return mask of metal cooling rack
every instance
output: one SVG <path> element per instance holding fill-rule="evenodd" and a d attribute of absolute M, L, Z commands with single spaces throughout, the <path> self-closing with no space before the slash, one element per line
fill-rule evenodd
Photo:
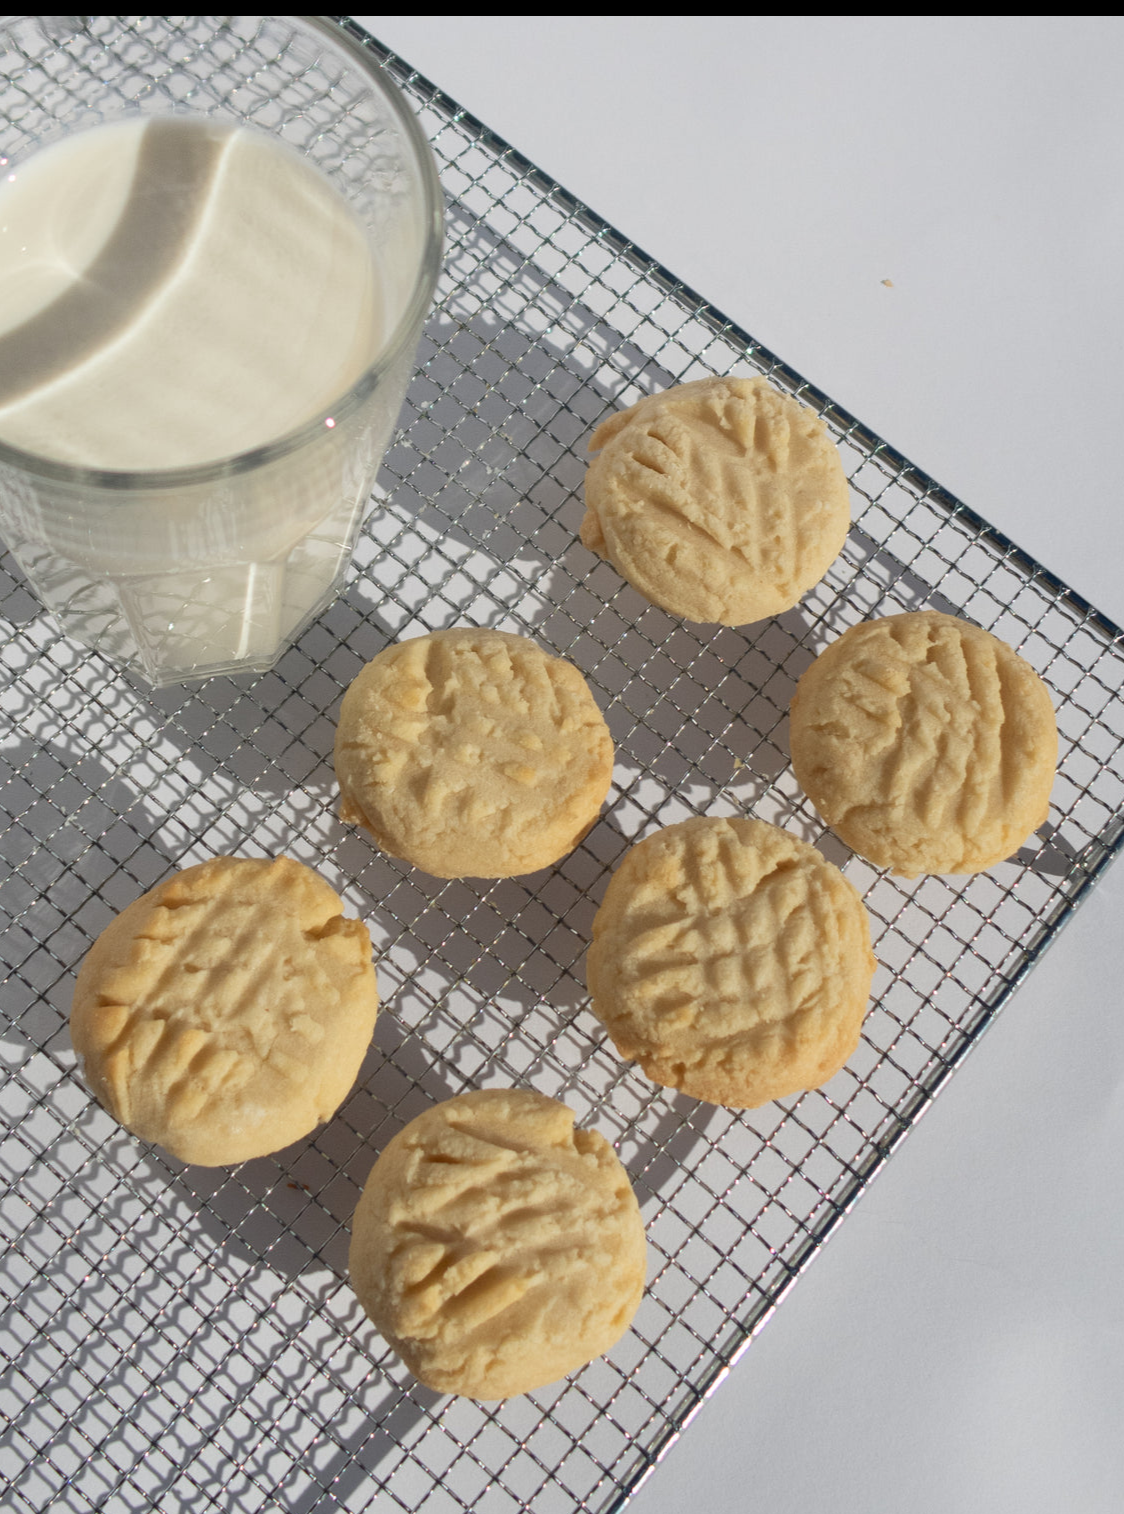
<path fill-rule="evenodd" d="M 10 1510 L 252 1510 L 603 1511 L 619 1508 L 718 1381 L 990 1020 L 1120 844 L 1124 798 L 1124 648 L 1117 628 L 350 23 L 408 94 L 433 139 L 448 197 L 447 267 L 406 412 L 347 591 L 266 677 L 149 693 L 55 631 L 13 570 L 4 577 L 6 881 L 0 1229 L 4 1237 L 0 1465 Z M 76 963 L 113 914 L 174 867 L 230 851 L 289 853 L 317 866 L 373 928 L 385 1007 L 355 1092 L 325 1130 L 282 1153 L 227 1172 L 188 1168 L 125 1135 L 91 1100 L 78 1076 L 65 1024 Z M 375 1153 L 421 1107 L 470 1086 L 515 1082 L 561 1097 L 615 1141 L 640 1196 L 650 1243 L 650 1283 L 634 1327 L 609 1355 L 557 1387 L 491 1407 L 428 1392 L 405 1375 L 362 1314 L 346 1281 L 347 1224 Z M 656 1090 L 612 1053 L 586 1006 L 582 956 L 608 874 L 635 837 L 692 814 L 750 812 L 814 839 L 866 895 L 880 964 L 860 1051 L 826 1089 L 742 1114 Z M 1049 825 L 1015 860 L 968 880 L 893 881 L 848 854 L 803 801 L 787 763 L 785 713 L 797 677 L 827 640 L 860 618 L 928 604 L 966 616 L 1016 645 L 1049 682 L 1058 710 L 1062 758 Z M 515 881 L 441 883 L 386 858 L 335 818 L 330 752 L 341 689 L 389 639 L 465 622 L 522 631 L 578 663 L 593 685 L 618 745 L 614 787 L 603 818 L 578 850 L 552 871 Z M 577 542 L 586 437 L 611 409 L 671 383 L 729 371 L 759 371 L 822 411 L 848 462 L 856 521 L 843 557 L 796 611 L 741 630 L 688 627 L 650 606 Z M 182 101 L 193 17 L 185 20 L 173 93 Z M 135 22 L 138 55 L 173 22 Z M 253 72 L 252 38 L 228 65 Z M 144 88 L 166 87 L 156 63 L 144 64 Z"/>

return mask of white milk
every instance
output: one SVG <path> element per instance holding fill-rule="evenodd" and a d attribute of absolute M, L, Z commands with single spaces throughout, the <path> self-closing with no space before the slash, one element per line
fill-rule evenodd
<path fill-rule="evenodd" d="M 118 470 L 156 470 L 214 461 L 276 440 L 324 410 L 350 388 L 378 351 L 380 316 L 377 275 L 366 234 L 340 193 L 320 174 L 266 135 L 198 117 L 132 118 L 67 137 L 0 177 L 0 440 L 57 461 Z"/>
<path fill-rule="evenodd" d="M 366 230 L 328 178 L 265 134 L 200 117 L 135 117 L 75 134 L 0 172 L 0 441 L 49 461 L 46 475 L 0 459 L 0 501 L 9 545 L 47 605 L 70 632 L 162 682 L 238 668 L 264 668 L 338 587 L 404 394 L 414 348 L 399 342 L 362 398 L 335 414 L 332 407 L 374 362 L 410 297 L 422 243 L 410 229 L 410 187 L 403 176 L 372 176 L 386 258 L 377 265 Z M 223 461 L 282 438 L 319 417 L 324 423 L 298 448 L 229 469 Z M 137 473 L 224 463 L 196 479 L 144 480 Z M 117 482 L 50 473 L 57 463 L 134 475 Z"/>

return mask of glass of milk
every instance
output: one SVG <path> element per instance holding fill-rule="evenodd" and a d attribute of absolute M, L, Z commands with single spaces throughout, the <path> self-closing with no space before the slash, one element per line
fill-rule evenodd
<path fill-rule="evenodd" d="M 441 261 L 441 195 L 431 152 L 416 120 L 372 56 L 339 27 L 316 18 L 23 17 L 0 25 L 0 319 L 0 534 L 64 632 L 134 670 L 153 685 L 245 670 L 265 670 L 338 591 L 402 402 Z"/>

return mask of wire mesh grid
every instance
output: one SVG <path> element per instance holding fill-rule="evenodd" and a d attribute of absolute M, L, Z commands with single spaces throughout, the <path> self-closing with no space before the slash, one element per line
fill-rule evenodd
<path fill-rule="evenodd" d="M 258 1509 L 609 1510 L 622 1504 L 811 1258 L 1119 845 L 1124 797 L 1124 649 L 1115 627 L 348 22 L 407 92 L 434 143 L 448 200 L 447 265 L 403 418 L 345 592 L 266 676 L 149 693 L 55 631 L 7 561 L 1 586 L 6 677 L 3 1073 L 0 1469 L 12 1510 Z M 127 1136 L 90 1098 L 78 1074 L 65 1025 L 76 964 L 113 914 L 175 867 L 228 852 L 293 855 L 317 867 L 373 929 L 384 1008 L 356 1089 L 327 1127 L 279 1155 L 230 1170 L 191 1169 Z M 346 1281 L 347 1225 L 372 1160 L 396 1129 L 433 1101 L 474 1086 L 515 1084 L 558 1096 L 614 1140 L 640 1198 L 650 1245 L 649 1285 L 633 1328 L 612 1352 L 562 1384 L 495 1406 L 435 1395 L 409 1379 L 364 1317 Z M 633 839 L 690 814 L 743 814 L 777 821 L 817 844 L 862 891 L 871 915 L 879 966 L 860 1050 L 824 1089 L 741 1114 L 655 1089 L 614 1054 L 588 1010 L 582 957 L 607 877 Z M 1045 676 L 1058 710 L 1062 755 L 1049 823 L 1016 858 L 977 877 L 901 882 L 865 865 L 825 831 L 791 777 L 785 716 L 796 679 L 827 640 L 863 617 L 925 605 L 963 615 L 1013 643 Z M 438 882 L 387 858 L 336 819 L 330 758 L 338 700 L 349 679 L 389 640 L 455 624 L 492 625 L 530 635 L 581 666 L 605 711 L 618 752 L 608 807 L 581 847 L 550 871 L 518 880 Z M 795 611 L 740 630 L 685 625 L 648 604 L 577 542 L 586 439 L 611 409 L 672 383 L 731 370 L 761 372 L 823 413 L 848 465 L 856 520 L 842 557 Z M 84 18 L 92 25 L 131 24 L 143 86 L 191 103 L 193 21 Z M 253 30 L 232 43 L 228 68 L 253 77 Z"/>

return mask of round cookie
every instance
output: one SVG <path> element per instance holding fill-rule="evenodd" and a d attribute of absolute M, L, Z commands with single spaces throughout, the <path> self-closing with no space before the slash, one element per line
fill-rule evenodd
<path fill-rule="evenodd" d="M 364 826 L 383 850 L 439 877 L 510 877 L 546 868 L 574 849 L 596 820 L 612 779 L 613 745 L 604 719 L 579 669 L 522 637 L 484 628 L 439 631 L 387 647 L 356 676 L 343 699 L 335 747 L 335 767 L 341 793 L 341 818 Z"/>
<path fill-rule="evenodd" d="M 645 1278 L 645 1238 L 639 1208 L 624 1168 L 601 1134 L 576 1128 L 569 1108 L 531 1090 L 476 1090 L 427 1109 L 394 1137 L 373 1167 L 356 1210 L 350 1252 L 351 1283 L 368 1315 L 414 1375 L 431 1389 L 483 1399 L 500 1399 L 545 1386 L 610 1349 L 628 1327 L 641 1299 Z"/>
<path fill-rule="evenodd" d="M 964 874 L 986 869 L 1013 854 L 1047 818 L 1058 750 L 1056 720 L 1048 691 L 1036 672 L 1004 642 L 973 624 L 937 611 L 918 611 L 861 623 L 841 634 L 802 675 L 791 704 L 790 743 L 794 774 L 828 825 L 855 851 L 876 865 L 908 878 L 923 873 Z"/>
<path fill-rule="evenodd" d="M 875 967 L 866 910 L 854 887 L 818 851 L 780 828 L 753 819 L 704 817 L 666 827 L 633 846 L 616 869 L 595 919 L 587 969 L 593 1012 L 604 1022 L 621 1056 L 637 1061 L 651 1080 L 711 1103 L 746 1109 L 823 1084 L 841 1068 L 857 1046 Z"/>
<path fill-rule="evenodd" d="M 740 626 L 791 609 L 824 574 L 842 549 L 850 524 L 849 489 L 840 457 L 820 417 L 761 378 L 709 378 L 670 388 L 608 418 L 594 431 L 589 450 L 600 450 L 585 476 L 586 514 L 580 529 L 584 545 L 605 558 L 651 602 L 686 620 Z"/>
<path fill-rule="evenodd" d="M 128 906 L 96 939 L 79 970 L 71 1013 L 71 1036 L 98 1101 L 124 1126 L 146 1141 L 156 1142 L 184 1162 L 213 1166 L 233 1164 L 280 1150 L 330 1118 L 351 1088 L 371 1039 L 379 1003 L 369 935 L 363 922 L 342 917 L 340 897 L 315 872 L 292 859 L 220 857 L 174 874 Z"/>

